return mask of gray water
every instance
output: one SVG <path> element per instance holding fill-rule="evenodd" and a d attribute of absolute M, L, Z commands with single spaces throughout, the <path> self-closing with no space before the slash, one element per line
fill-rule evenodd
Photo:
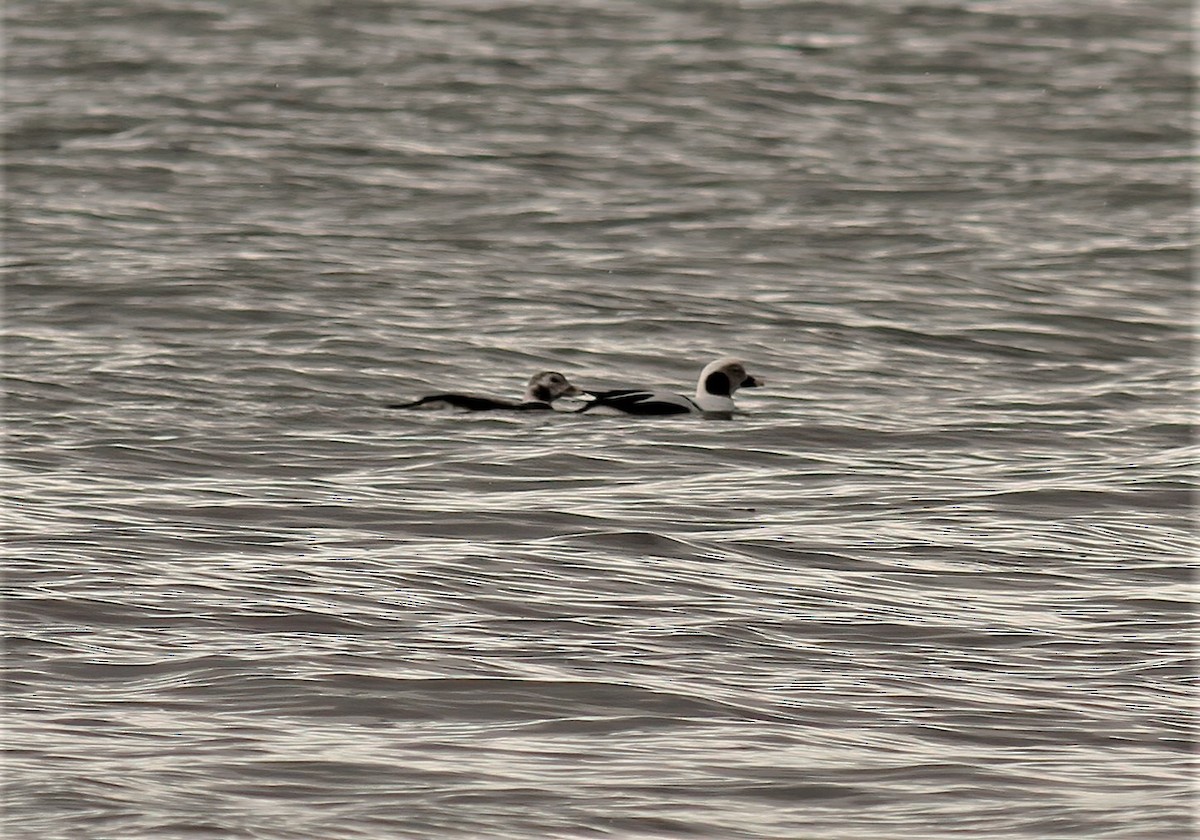
<path fill-rule="evenodd" d="M 220 2 L 209 0 L 9 1 L 7 30 L 6 467 L 6 838 L 346 838 L 1188 838 L 1194 831 L 1192 537 L 1189 12 L 1186 2 L 735 2 L 731 0 Z M 549 367 L 590 388 L 643 384 L 690 392 L 700 367 L 718 355 L 738 355 L 768 387 L 739 393 L 733 420 L 390 412 L 383 405 L 444 389 L 517 397 L 528 375 Z"/>

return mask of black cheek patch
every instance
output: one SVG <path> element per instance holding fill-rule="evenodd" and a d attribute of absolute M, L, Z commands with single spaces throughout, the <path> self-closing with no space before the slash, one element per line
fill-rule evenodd
<path fill-rule="evenodd" d="M 709 374 L 705 381 L 705 390 L 711 394 L 727 397 L 731 395 L 730 386 L 730 381 L 728 375 L 720 371 Z"/>
<path fill-rule="evenodd" d="M 551 392 L 548 386 L 542 385 L 538 385 L 532 389 L 532 396 L 537 400 L 543 402 L 550 402 L 552 398 Z"/>

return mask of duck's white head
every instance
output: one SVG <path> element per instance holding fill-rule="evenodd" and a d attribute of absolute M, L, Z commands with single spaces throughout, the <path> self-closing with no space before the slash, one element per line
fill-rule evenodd
<path fill-rule="evenodd" d="M 720 358 L 706 365 L 699 377 L 696 390 L 695 401 L 703 411 L 734 411 L 733 394 L 740 388 L 762 387 L 764 381 L 747 373 L 744 364 L 739 360 L 732 358 Z"/>
<path fill-rule="evenodd" d="M 578 396 L 584 393 L 581 389 L 570 383 L 563 374 L 551 371 L 537 373 L 529 381 L 523 398 L 525 402 L 539 402 L 550 403 L 559 397 L 568 396 Z"/>

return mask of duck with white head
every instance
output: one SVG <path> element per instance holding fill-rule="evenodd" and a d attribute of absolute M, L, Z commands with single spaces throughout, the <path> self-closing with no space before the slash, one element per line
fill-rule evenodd
<path fill-rule="evenodd" d="M 764 380 L 748 373 L 743 362 L 737 359 L 725 357 L 713 361 L 704 367 L 699 376 L 694 395 L 690 397 L 671 392 L 651 389 L 623 389 L 591 393 L 593 398 L 584 404 L 578 411 L 599 414 L 654 416 L 685 414 L 732 414 L 736 409 L 733 397 L 738 389 L 764 386 Z"/>

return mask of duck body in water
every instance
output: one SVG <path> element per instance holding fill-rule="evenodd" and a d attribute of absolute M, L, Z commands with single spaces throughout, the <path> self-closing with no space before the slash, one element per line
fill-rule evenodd
<path fill-rule="evenodd" d="M 562 396 L 582 396 L 585 392 L 569 382 L 563 374 L 553 371 L 546 371 L 531 376 L 521 401 L 513 401 L 485 396 L 457 393 L 442 393 L 429 395 L 413 401 L 388 405 L 388 409 L 456 409 L 466 411 L 542 411 L 553 410 L 553 402 Z"/>

